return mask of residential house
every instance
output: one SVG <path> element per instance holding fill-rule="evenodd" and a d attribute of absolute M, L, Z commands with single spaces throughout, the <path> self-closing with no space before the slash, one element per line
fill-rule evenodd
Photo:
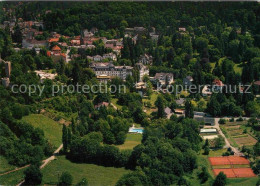
<path fill-rule="evenodd" d="M 210 96 L 212 93 L 210 87 L 211 86 L 205 85 L 202 90 L 202 96 Z"/>
<path fill-rule="evenodd" d="M 90 44 L 86 46 L 86 49 L 91 49 L 95 48 L 95 45 Z"/>
<path fill-rule="evenodd" d="M 135 66 L 136 68 L 139 72 L 139 82 L 142 82 L 143 81 L 143 77 L 146 75 L 149 75 L 149 68 L 141 63 L 136 63 Z"/>
<path fill-rule="evenodd" d="M 183 81 L 184 87 L 186 85 L 187 86 L 191 86 L 192 85 L 194 80 L 193 79 L 191 76 L 188 76 L 184 78 Z"/>
<path fill-rule="evenodd" d="M 41 40 L 39 41 L 35 39 L 23 39 L 22 42 L 22 47 L 25 48 L 30 49 L 40 47 L 47 47 L 48 44 L 46 40 Z"/>
<path fill-rule="evenodd" d="M 40 70 L 36 70 L 35 72 L 40 78 L 41 83 L 43 83 L 45 79 L 47 79 L 54 80 L 57 75 L 57 73 L 52 74 L 54 73 L 48 73 Z"/>
<path fill-rule="evenodd" d="M 92 27 L 94 28 L 91 28 L 90 32 L 94 34 L 99 31 L 98 30 L 96 27 Z"/>
<path fill-rule="evenodd" d="M 180 31 L 178 32 L 186 32 L 186 28 L 182 27 L 181 26 L 178 30 Z"/>
<path fill-rule="evenodd" d="M 184 106 L 185 102 L 185 99 L 184 98 L 180 98 L 176 100 L 175 101 L 178 106 Z"/>
<path fill-rule="evenodd" d="M 172 114 L 172 110 L 168 107 L 167 106 L 164 110 L 164 112 L 167 116 L 171 114 Z"/>
<path fill-rule="evenodd" d="M 59 46 L 55 45 L 52 49 L 53 54 L 57 54 L 61 53 L 61 48 Z"/>
<path fill-rule="evenodd" d="M 80 39 L 73 39 L 70 41 L 71 45 L 72 46 L 80 46 L 81 44 Z"/>
<path fill-rule="evenodd" d="M 256 81 L 255 80 L 254 85 L 260 86 L 260 81 Z"/>
<path fill-rule="evenodd" d="M 50 44 L 54 42 L 59 42 L 59 38 L 49 38 L 48 43 L 49 41 L 49 45 Z"/>
<path fill-rule="evenodd" d="M 174 83 L 174 77 L 172 73 L 156 73 L 154 78 L 152 79 L 155 81 L 159 82 L 160 85 L 169 85 L 173 83 Z"/>
<path fill-rule="evenodd" d="M 108 107 L 109 105 L 109 103 L 107 102 L 103 102 L 99 103 L 93 107 L 98 110 L 101 109 L 99 108 L 103 106 L 104 107 Z"/>
<path fill-rule="evenodd" d="M 150 34 L 151 39 L 156 42 L 158 41 L 159 37 L 159 35 L 157 34 Z"/>
<path fill-rule="evenodd" d="M 84 29 L 86 30 L 83 30 L 83 33 L 84 37 L 88 37 L 89 38 L 94 36 L 94 34 L 93 33 L 88 31 L 88 29 Z"/>
<path fill-rule="evenodd" d="M 222 90 L 222 89 L 224 86 L 223 82 L 221 80 L 215 79 L 212 84 L 213 84 L 212 87 L 212 91 L 217 91 L 217 92 Z"/>
<path fill-rule="evenodd" d="M 174 109 L 174 113 L 177 115 L 184 115 L 185 114 L 185 110 L 181 109 Z"/>
<path fill-rule="evenodd" d="M 149 54 L 143 54 L 145 55 L 141 55 L 138 61 L 140 62 L 138 63 L 141 63 L 145 65 L 151 65 L 153 61 L 153 57 L 148 55 Z"/>
<path fill-rule="evenodd" d="M 99 55 L 95 55 L 97 56 L 93 56 L 93 60 L 96 62 L 99 62 L 103 60 L 103 57 Z"/>
<path fill-rule="evenodd" d="M 115 61 L 117 60 L 117 56 L 116 55 L 112 53 L 107 53 L 109 54 L 104 54 L 103 57 L 103 59 L 109 59 Z"/>

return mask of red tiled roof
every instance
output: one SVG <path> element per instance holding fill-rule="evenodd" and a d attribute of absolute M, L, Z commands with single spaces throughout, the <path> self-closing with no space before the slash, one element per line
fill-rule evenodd
<path fill-rule="evenodd" d="M 47 51 L 47 56 L 50 57 L 51 55 L 51 51 Z"/>
<path fill-rule="evenodd" d="M 215 79 L 213 82 L 214 85 L 219 86 L 224 86 L 223 82 L 221 80 Z"/>
<path fill-rule="evenodd" d="M 51 38 L 48 40 L 51 44 L 51 42 L 58 42 L 59 40 L 59 38 Z"/>
<path fill-rule="evenodd" d="M 254 84 L 260 86 L 260 81 L 255 81 Z"/>
<path fill-rule="evenodd" d="M 66 54 L 64 53 L 59 54 L 64 57 L 65 58 L 66 58 Z"/>
<path fill-rule="evenodd" d="M 107 102 L 102 102 L 98 104 L 93 107 L 98 108 L 100 108 L 98 107 L 105 106 L 106 107 L 110 104 Z"/>
<path fill-rule="evenodd" d="M 59 46 L 55 45 L 52 49 L 52 51 L 61 51 L 61 48 Z"/>

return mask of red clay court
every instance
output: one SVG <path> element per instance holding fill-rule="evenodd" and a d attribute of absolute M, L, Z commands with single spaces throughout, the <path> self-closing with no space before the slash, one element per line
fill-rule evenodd
<path fill-rule="evenodd" d="M 249 165 L 250 163 L 247 159 L 243 157 L 233 156 L 227 156 L 223 157 L 209 157 L 210 164 L 213 166 L 218 165 Z"/>
<path fill-rule="evenodd" d="M 213 171 L 216 177 L 220 172 L 222 172 L 229 178 L 239 178 L 250 177 L 254 177 L 256 176 L 253 172 L 251 168 L 232 168 L 234 169 L 229 168 L 227 169 L 213 169 Z"/>

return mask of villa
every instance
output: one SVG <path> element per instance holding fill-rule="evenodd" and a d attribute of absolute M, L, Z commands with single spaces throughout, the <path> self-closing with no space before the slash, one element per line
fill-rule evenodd
<path fill-rule="evenodd" d="M 91 69 L 95 72 L 96 76 L 107 75 L 105 76 L 115 77 L 119 77 L 121 79 L 125 80 L 128 75 L 132 76 L 132 73 L 133 67 L 129 66 L 116 66 L 111 62 L 107 63 L 92 63 L 90 66 Z"/>

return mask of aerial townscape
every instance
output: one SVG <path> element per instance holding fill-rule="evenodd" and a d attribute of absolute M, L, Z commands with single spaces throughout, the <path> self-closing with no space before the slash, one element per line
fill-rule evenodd
<path fill-rule="evenodd" d="M 260 185 L 260 18 L 260 2 L 61 2 L 43 2 L 39 1 L 9 2 L 0 2 L 0 185 L 84 185 L 103 186 L 166 185 L 209 186 L 240 185 L 251 186 Z"/>

